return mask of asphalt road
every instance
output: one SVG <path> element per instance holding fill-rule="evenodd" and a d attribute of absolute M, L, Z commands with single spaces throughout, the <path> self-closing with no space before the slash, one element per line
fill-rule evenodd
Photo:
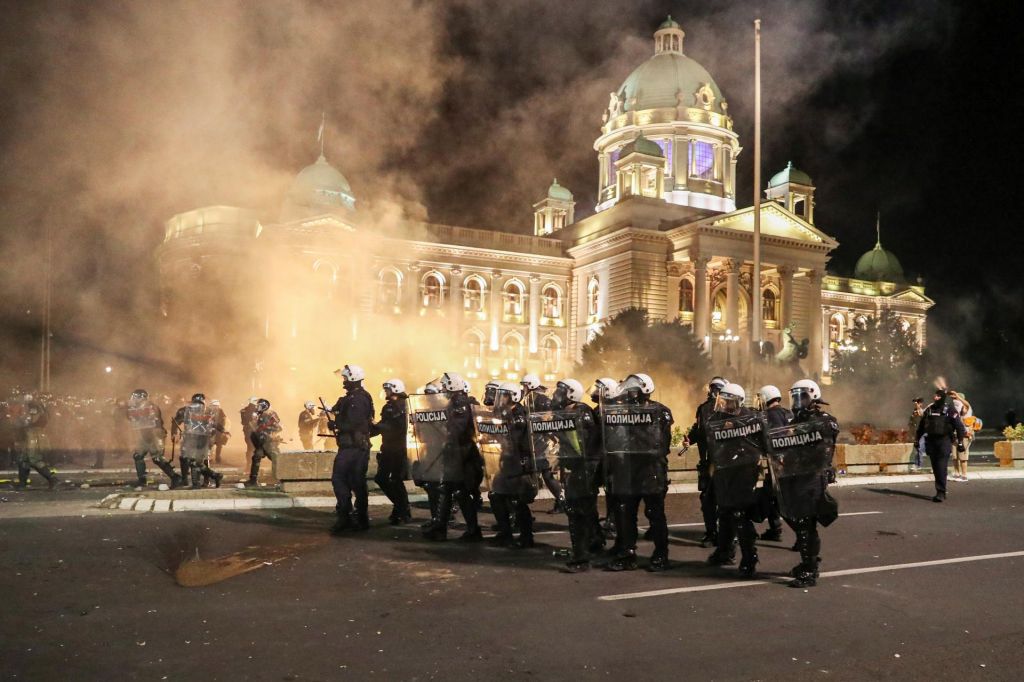
<path fill-rule="evenodd" d="M 1024 668 L 1024 480 L 953 482 L 948 503 L 932 504 L 925 483 L 836 489 L 844 517 L 823 532 L 824 575 L 815 589 L 786 588 L 781 577 L 797 560 L 788 530 L 783 543 L 764 543 L 760 550 L 763 581 L 739 582 L 733 570 L 704 567 L 696 495 L 670 495 L 669 518 L 672 528 L 673 571 L 561 575 L 550 552 L 567 544 L 563 517 L 545 514 L 550 502 L 536 504 L 540 547 L 525 552 L 456 543 L 432 544 L 419 539 L 416 526 L 390 528 L 378 518 L 370 532 L 337 540 L 326 535 L 331 516 L 319 511 L 232 513 L 113 514 L 79 517 L 0 518 L 0 585 L 4 599 L 0 629 L 0 673 L 3 679 L 253 680 L 686 679 L 717 680 L 1020 679 Z M 902 568 L 828 576 L 828 572 L 896 565 Z M 179 587 L 179 582 L 218 582 L 200 587 Z M 650 597 L 635 593 L 674 591 Z"/>

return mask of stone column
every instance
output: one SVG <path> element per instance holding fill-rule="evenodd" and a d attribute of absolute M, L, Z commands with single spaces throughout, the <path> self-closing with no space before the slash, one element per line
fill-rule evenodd
<path fill-rule="evenodd" d="M 497 352 L 499 349 L 500 337 L 499 338 L 502 310 L 501 300 L 503 279 L 501 271 L 495 270 L 491 272 L 490 293 L 490 310 L 489 314 L 490 332 L 489 347 L 492 352 Z"/>
<path fill-rule="evenodd" d="M 675 321 L 679 319 L 680 299 L 680 295 L 679 290 L 683 272 L 683 267 L 681 263 L 673 262 L 667 264 L 666 280 L 667 290 L 666 314 L 665 319 L 668 321 Z"/>
<path fill-rule="evenodd" d="M 540 288 L 541 278 L 537 275 L 530 275 L 528 300 L 529 322 L 528 351 L 531 355 L 538 353 L 539 342 L 540 300 Z"/>
<path fill-rule="evenodd" d="M 808 354 L 809 366 L 809 372 L 812 378 L 817 379 L 821 376 L 823 365 L 823 321 L 821 287 L 823 274 L 821 270 L 812 270 L 807 273 L 808 284 L 810 288 L 808 300 L 808 328 L 809 350 Z"/>
<path fill-rule="evenodd" d="M 726 328 L 736 334 L 740 331 L 738 327 L 739 277 L 739 262 L 734 259 L 729 259 L 725 261 L 727 295 Z"/>
<path fill-rule="evenodd" d="M 787 265 L 782 265 L 777 268 L 780 279 L 780 301 L 781 309 L 779 313 L 780 329 L 784 329 L 790 326 L 792 319 L 793 293 L 793 280 L 794 268 Z"/>
<path fill-rule="evenodd" d="M 710 332 L 710 306 L 707 273 L 707 266 L 710 258 L 697 256 L 691 259 L 693 264 L 695 277 L 694 284 L 694 331 L 701 343 Z"/>

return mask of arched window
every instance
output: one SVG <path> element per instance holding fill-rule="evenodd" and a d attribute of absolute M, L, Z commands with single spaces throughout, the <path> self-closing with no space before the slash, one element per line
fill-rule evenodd
<path fill-rule="evenodd" d="M 776 295 L 774 291 L 770 289 L 765 289 L 762 293 L 762 320 L 769 321 L 778 322 L 778 303 Z"/>
<path fill-rule="evenodd" d="M 378 276 L 378 288 L 377 299 L 378 307 L 382 309 L 394 308 L 400 305 L 401 287 L 401 277 L 400 273 L 392 268 L 388 268 L 381 271 Z"/>
<path fill-rule="evenodd" d="M 524 316 L 525 304 L 525 289 L 522 283 L 517 280 L 511 280 L 505 286 L 503 292 L 504 305 L 503 309 L 505 318 L 518 318 Z"/>
<path fill-rule="evenodd" d="M 680 281 L 679 288 L 679 313 L 692 313 L 694 310 L 694 284 L 688 279 L 685 278 Z"/>
<path fill-rule="evenodd" d="M 523 340 L 521 336 L 514 333 L 510 333 L 504 337 L 502 344 L 503 368 L 507 371 L 514 371 L 518 372 L 521 368 L 523 356 Z"/>
<path fill-rule="evenodd" d="M 440 274 L 435 272 L 430 272 L 422 279 L 421 292 L 422 307 L 426 308 L 440 308 L 443 303 L 444 280 Z"/>
<path fill-rule="evenodd" d="M 554 374 L 559 372 L 561 359 L 561 351 L 562 345 L 560 339 L 555 336 L 547 336 L 544 340 L 542 346 L 543 370 L 544 374 Z"/>
<path fill-rule="evenodd" d="M 334 299 L 334 293 L 337 280 L 337 267 L 330 262 L 317 260 L 313 266 L 314 278 L 313 286 L 318 292 L 325 293 L 328 300 Z"/>
<path fill-rule="evenodd" d="M 600 291 L 600 285 L 597 277 L 593 277 L 588 281 L 587 296 L 587 307 L 588 317 L 595 320 L 599 315 Z"/>
<path fill-rule="evenodd" d="M 838 345 L 844 342 L 845 320 L 841 313 L 834 313 L 829 320 L 829 341 L 831 345 Z"/>
<path fill-rule="evenodd" d="M 485 343 L 483 334 L 476 330 L 470 330 L 464 335 L 465 363 L 466 368 L 473 370 L 477 370 L 483 367 Z"/>
<path fill-rule="evenodd" d="M 484 311 L 484 303 L 485 285 L 482 279 L 476 276 L 471 276 L 465 280 L 463 287 L 463 305 L 466 312 L 476 313 Z"/>
<path fill-rule="evenodd" d="M 558 287 L 553 284 L 549 284 L 543 289 L 542 296 L 542 316 L 549 319 L 561 319 L 561 292 Z"/>

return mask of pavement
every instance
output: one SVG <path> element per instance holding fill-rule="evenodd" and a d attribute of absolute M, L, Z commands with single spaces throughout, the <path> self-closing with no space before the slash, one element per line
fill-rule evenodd
<path fill-rule="evenodd" d="M 459 542 L 429 543 L 419 537 L 418 524 L 389 527 L 376 507 L 371 531 L 334 539 L 325 532 L 333 517 L 326 509 L 298 508 L 155 514 L 89 508 L 94 513 L 57 516 L 11 514 L 30 504 L 95 504 L 96 491 L 63 491 L 53 496 L 36 490 L 0 506 L 0 586 L 5 601 L 0 627 L 0 679 L 250 680 L 610 679 L 800 680 L 955 679 L 1018 680 L 1024 655 L 1024 481 L 1005 477 L 951 484 L 948 502 L 934 505 L 929 481 L 884 480 L 834 488 L 843 516 L 823 532 L 823 576 L 815 589 L 789 589 L 783 576 L 797 560 L 788 529 L 782 543 L 762 543 L 759 580 L 740 581 L 734 569 L 705 567 L 697 495 L 679 492 L 667 498 L 673 568 L 667 572 L 561 574 L 552 552 L 568 545 L 564 516 L 546 514 L 550 501 L 534 503 L 539 546 L 525 552 Z M 648 556 L 652 547 L 642 541 L 639 554 Z"/>

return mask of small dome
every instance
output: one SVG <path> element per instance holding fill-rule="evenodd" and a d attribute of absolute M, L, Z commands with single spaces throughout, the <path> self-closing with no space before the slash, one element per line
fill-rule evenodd
<path fill-rule="evenodd" d="M 883 248 L 877 241 L 875 247 L 861 256 L 855 267 L 854 277 L 861 280 L 872 281 L 897 282 L 903 281 L 904 271 L 897 257 L 891 252 Z"/>
<path fill-rule="evenodd" d="M 320 214 L 333 212 L 340 209 L 353 211 L 355 202 L 350 185 L 342 173 L 328 163 L 325 157 L 321 154 L 317 161 L 301 170 L 295 178 L 287 195 L 283 219 L 288 220 Z"/>
<path fill-rule="evenodd" d="M 786 168 L 773 176 L 768 183 L 768 187 L 770 188 L 790 183 L 813 186 L 813 182 L 808 174 L 794 167 L 791 161 L 787 163 Z"/>
<path fill-rule="evenodd" d="M 680 25 L 676 21 L 672 19 L 671 15 L 668 15 L 665 21 L 662 22 L 659 27 L 659 30 L 668 28 L 672 28 L 679 29 Z"/>
<path fill-rule="evenodd" d="M 630 154 L 635 152 L 651 156 L 664 157 L 664 153 L 659 145 L 641 134 L 622 148 L 620 153 L 619 158 L 624 158 Z"/>
<path fill-rule="evenodd" d="M 573 201 L 573 195 L 569 190 L 558 183 L 557 178 L 555 178 L 549 188 L 547 194 L 548 198 L 565 201 Z"/>

